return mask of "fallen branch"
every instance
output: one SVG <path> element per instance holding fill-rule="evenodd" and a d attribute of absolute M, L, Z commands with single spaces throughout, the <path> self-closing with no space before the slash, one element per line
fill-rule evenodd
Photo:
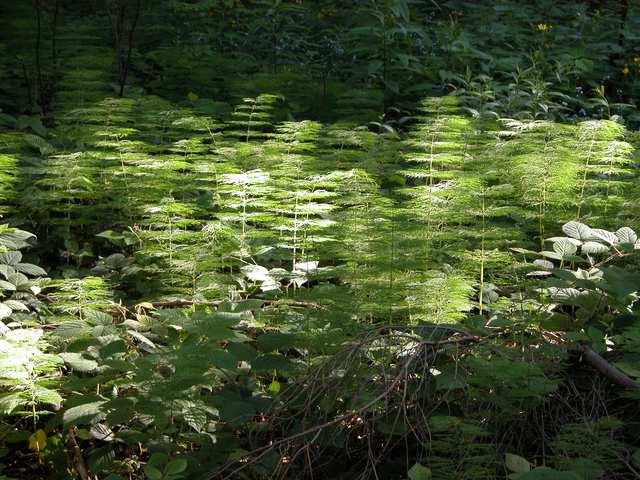
<path fill-rule="evenodd" d="M 600 373 L 614 383 L 629 388 L 640 388 L 640 385 L 602 357 L 589 346 L 581 342 L 578 347 L 584 361 L 592 366 Z"/>
<path fill-rule="evenodd" d="M 246 461 L 228 473 L 224 473 L 235 464 L 226 464 L 206 478 L 212 480 L 219 478 L 225 480 L 235 478 L 237 474 L 259 460 L 279 446 L 289 444 L 295 440 L 306 437 L 313 434 L 316 439 L 321 431 L 327 428 L 360 416 L 388 396 L 402 381 L 406 376 L 412 363 L 419 357 L 421 352 L 428 348 L 457 344 L 461 345 L 480 342 L 483 338 L 478 336 L 465 334 L 436 341 L 422 340 L 415 347 L 414 353 L 403 363 L 398 372 L 383 391 L 363 406 L 305 430 L 271 442 L 267 445 L 255 449 L 249 452 L 243 457 Z"/>
<path fill-rule="evenodd" d="M 225 303 L 241 303 L 247 300 L 255 300 L 253 299 L 229 300 L 205 301 L 178 299 L 170 300 L 148 302 L 144 302 L 137 305 L 135 307 L 145 308 L 146 305 L 150 305 L 154 308 L 179 308 L 197 305 L 198 306 L 219 306 Z M 263 306 L 266 305 L 274 306 L 281 305 L 310 308 L 318 310 L 324 310 L 327 308 L 317 303 L 285 299 L 263 300 L 257 299 L 261 301 Z"/>
<path fill-rule="evenodd" d="M 73 453 L 74 466 L 78 474 L 82 480 L 90 480 L 89 473 L 83 458 L 82 453 L 75 436 L 74 427 L 70 427 L 68 431 L 68 444 Z"/>

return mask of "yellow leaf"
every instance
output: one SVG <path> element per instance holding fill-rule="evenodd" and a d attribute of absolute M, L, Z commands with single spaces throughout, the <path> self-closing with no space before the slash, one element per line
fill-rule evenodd
<path fill-rule="evenodd" d="M 270 394 L 275 395 L 279 393 L 281 389 L 281 385 L 277 380 L 273 380 L 269 386 L 268 390 Z"/>
<path fill-rule="evenodd" d="M 155 309 L 155 308 L 152 303 L 148 302 L 141 302 L 143 303 L 136 304 L 135 307 L 138 310 L 142 309 L 151 310 Z"/>
<path fill-rule="evenodd" d="M 39 429 L 29 437 L 29 449 L 35 451 L 41 451 L 45 448 L 47 441 L 47 435 L 43 430 Z"/>

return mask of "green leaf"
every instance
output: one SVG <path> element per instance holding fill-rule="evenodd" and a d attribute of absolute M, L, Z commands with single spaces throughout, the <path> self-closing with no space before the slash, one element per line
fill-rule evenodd
<path fill-rule="evenodd" d="M 258 349 L 265 353 L 287 348 L 291 348 L 294 344 L 296 337 L 291 334 L 275 332 L 269 332 L 258 336 L 257 341 Z"/>
<path fill-rule="evenodd" d="M 27 275 L 35 277 L 42 276 L 46 276 L 47 272 L 39 266 L 33 264 L 27 263 L 18 263 L 15 267 L 17 270 Z"/>
<path fill-rule="evenodd" d="M 173 475 L 177 475 L 185 471 L 188 465 L 187 460 L 183 459 L 175 459 L 170 461 L 165 468 L 165 475 L 168 476 Z"/>
<path fill-rule="evenodd" d="M 139 341 L 143 344 L 155 350 L 156 346 L 156 345 L 145 336 L 142 334 L 133 330 L 127 330 L 127 333 Z"/>
<path fill-rule="evenodd" d="M 577 246 L 572 242 L 567 239 L 560 239 L 555 241 L 553 245 L 553 249 L 557 254 L 561 256 L 561 258 L 566 258 L 576 253 L 577 251 Z"/>
<path fill-rule="evenodd" d="M 592 235 L 591 233 L 592 229 L 588 226 L 582 223 L 574 221 L 572 221 L 563 225 L 562 229 L 564 233 L 570 237 L 583 241 L 588 240 Z"/>
<path fill-rule="evenodd" d="M 0 319 L 6 318 L 10 316 L 13 312 L 11 308 L 5 304 L 4 303 L 0 303 Z"/>
<path fill-rule="evenodd" d="M 624 298 L 640 289 L 640 273 L 631 271 L 615 266 L 603 267 L 601 269 L 603 273 L 603 282 L 600 282 L 600 287 L 620 299 L 624 299 Z"/>
<path fill-rule="evenodd" d="M 426 467 L 419 463 L 416 463 L 409 469 L 408 474 L 408 478 L 411 480 L 429 480 L 433 477 L 430 469 Z"/>
<path fill-rule="evenodd" d="M 507 453 L 505 455 L 505 464 L 508 470 L 516 473 L 520 473 L 527 472 L 531 470 L 531 463 L 524 458 L 515 454 Z"/>
<path fill-rule="evenodd" d="M 583 253 L 590 254 L 599 254 L 604 253 L 609 251 L 609 247 L 600 243 L 593 241 L 588 241 L 583 244 L 581 248 Z"/>
<path fill-rule="evenodd" d="M 591 239 L 601 240 L 612 245 L 618 243 L 618 237 L 613 233 L 609 231 L 601 229 L 592 229 L 592 235 Z"/>
<path fill-rule="evenodd" d="M 572 472 L 570 473 L 575 473 L 580 480 L 599 480 L 605 472 L 601 465 L 590 459 L 584 458 L 570 459 L 566 463 L 566 468 Z"/>
<path fill-rule="evenodd" d="M 628 227 L 623 227 L 618 229 L 615 233 L 620 243 L 634 244 L 638 241 L 638 237 L 634 230 Z"/>
<path fill-rule="evenodd" d="M 20 392 L 0 395 L 0 413 L 7 415 L 11 414 L 14 410 L 23 405 L 26 405 L 27 401 L 25 398 L 23 398 Z"/>
<path fill-rule="evenodd" d="M 260 373 L 278 371 L 283 372 L 290 371 L 293 366 L 292 362 L 282 355 L 276 354 L 259 355 L 252 363 L 252 368 L 255 372 Z"/>
<path fill-rule="evenodd" d="M 9 282 L 4 280 L 0 280 L 0 289 L 11 291 L 15 291 L 16 290 L 16 286 L 13 284 Z"/>
<path fill-rule="evenodd" d="M 281 384 L 276 380 L 273 380 L 268 387 L 268 392 L 272 395 L 276 395 L 280 392 L 281 388 Z"/>
<path fill-rule="evenodd" d="M 149 480 L 161 480 L 163 479 L 163 475 L 161 471 L 154 467 L 149 465 L 144 466 L 144 471 Z"/>
<path fill-rule="evenodd" d="M 93 423 L 94 419 L 102 414 L 101 406 L 106 403 L 106 400 L 101 400 L 75 406 L 66 410 L 63 415 L 63 422 L 65 426 L 74 425 L 79 425 Z"/>
<path fill-rule="evenodd" d="M 59 355 L 65 362 L 68 366 L 79 372 L 91 372 L 97 369 L 98 363 L 94 360 L 84 358 L 81 353 L 64 352 L 59 354 Z"/>

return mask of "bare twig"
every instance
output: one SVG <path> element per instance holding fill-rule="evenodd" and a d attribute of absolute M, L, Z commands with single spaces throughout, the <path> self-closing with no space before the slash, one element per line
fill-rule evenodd
<path fill-rule="evenodd" d="M 82 452 L 78 444 L 75 434 L 74 427 L 70 427 L 68 430 L 68 440 L 69 448 L 72 450 L 75 469 L 82 480 L 90 480 L 90 476 L 83 457 Z"/>
<path fill-rule="evenodd" d="M 481 341 L 482 337 L 471 335 L 461 335 L 437 341 L 423 340 L 415 345 L 413 354 L 409 355 L 386 388 L 374 398 L 361 407 L 292 435 L 287 436 L 255 449 L 246 454 L 244 458 L 252 458 L 228 473 L 224 472 L 228 467 L 223 467 L 208 477 L 209 480 L 220 477 L 222 480 L 234 478 L 238 473 L 259 460 L 276 448 L 312 434 L 318 435 L 324 429 L 359 417 L 391 394 L 407 376 L 408 371 L 412 363 L 427 349 L 446 345 L 475 343 Z M 356 349 L 362 347 L 362 343 L 358 343 Z"/>
<path fill-rule="evenodd" d="M 592 366 L 601 374 L 616 384 L 629 388 L 640 388 L 640 385 L 602 357 L 589 346 L 581 342 L 578 347 L 584 361 Z"/>

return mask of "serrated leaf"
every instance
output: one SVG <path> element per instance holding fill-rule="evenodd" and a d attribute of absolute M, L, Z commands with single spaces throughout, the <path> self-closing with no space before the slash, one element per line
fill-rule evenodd
<path fill-rule="evenodd" d="M 555 252 L 547 251 L 543 251 L 539 254 L 545 257 L 557 260 L 561 260 L 563 259 L 562 255 L 559 254 Z"/>
<path fill-rule="evenodd" d="M 533 264 L 544 269 L 549 270 L 553 270 L 556 266 L 551 262 L 547 260 L 541 259 L 536 259 L 538 260 L 534 260 Z"/>
<path fill-rule="evenodd" d="M 13 312 L 13 311 L 9 306 L 4 303 L 0 303 L 0 319 L 3 319 L 9 317 Z"/>
<path fill-rule="evenodd" d="M 0 263 L 5 265 L 14 266 L 20 262 L 22 258 L 22 254 L 18 251 L 11 251 L 0 254 Z"/>
<path fill-rule="evenodd" d="M 551 287 L 546 290 L 550 296 L 554 301 L 563 302 L 573 301 L 582 295 L 580 291 L 574 288 L 567 288 Z"/>
<path fill-rule="evenodd" d="M 573 243 L 567 239 L 561 239 L 553 243 L 553 250 L 557 253 L 564 259 L 570 256 L 575 254 L 577 251 L 577 246 Z"/>
<path fill-rule="evenodd" d="M 591 238 L 591 228 L 584 224 L 576 221 L 572 221 L 563 225 L 562 229 L 565 234 L 572 238 L 584 241 Z"/>
<path fill-rule="evenodd" d="M 79 425 L 92 423 L 95 418 L 102 415 L 101 406 L 106 403 L 106 400 L 101 400 L 75 406 L 66 410 L 63 415 L 63 422 L 65 426 L 74 425 Z"/>
<path fill-rule="evenodd" d="M 569 237 L 551 237 L 545 240 L 546 241 L 551 242 L 566 241 L 578 246 L 582 245 L 583 241 Z"/>
<path fill-rule="evenodd" d="M 27 400 L 23 398 L 19 392 L 1 395 L 0 396 L 0 413 L 7 415 L 11 414 L 14 410 L 21 406 L 26 404 Z"/>
<path fill-rule="evenodd" d="M 609 247 L 598 242 L 592 241 L 586 241 L 582 246 L 582 252 L 588 254 L 599 254 L 604 253 L 609 251 Z"/>
<path fill-rule="evenodd" d="M 615 233 L 620 243 L 625 243 L 634 244 L 638 241 L 638 237 L 634 230 L 628 227 L 623 227 L 618 229 Z"/>
<path fill-rule="evenodd" d="M 80 353 L 68 352 L 64 352 L 59 354 L 59 355 L 65 362 L 68 366 L 79 372 L 91 372 L 97 369 L 98 363 L 94 360 L 84 358 Z"/>
<path fill-rule="evenodd" d="M 0 280 L 0 289 L 5 290 L 11 291 L 15 291 L 16 290 L 16 286 L 14 284 L 4 280 Z"/>
<path fill-rule="evenodd" d="M 101 441 L 110 442 L 115 439 L 113 431 L 108 426 L 101 423 L 97 423 L 92 425 L 89 432 L 90 433 L 90 437 Z"/>
<path fill-rule="evenodd" d="M 144 344 L 150 347 L 155 349 L 156 345 L 150 340 L 147 337 L 140 333 L 133 330 L 127 330 L 127 333 Z"/>
<path fill-rule="evenodd" d="M 30 276 L 38 277 L 47 275 L 46 271 L 40 267 L 36 265 L 28 263 L 19 263 L 15 265 L 16 270 Z"/>
<path fill-rule="evenodd" d="M 20 301 L 10 299 L 3 302 L 3 303 L 14 311 L 29 311 L 28 307 L 22 302 Z"/>
<path fill-rule="evenodd" d="M 591 231 L 592 233 L 591 240 L 601 240 L 612 245 L 618 243 L 618 237 L 613 233 L 609 231 L 602 229 L 592 229 Z"/>

